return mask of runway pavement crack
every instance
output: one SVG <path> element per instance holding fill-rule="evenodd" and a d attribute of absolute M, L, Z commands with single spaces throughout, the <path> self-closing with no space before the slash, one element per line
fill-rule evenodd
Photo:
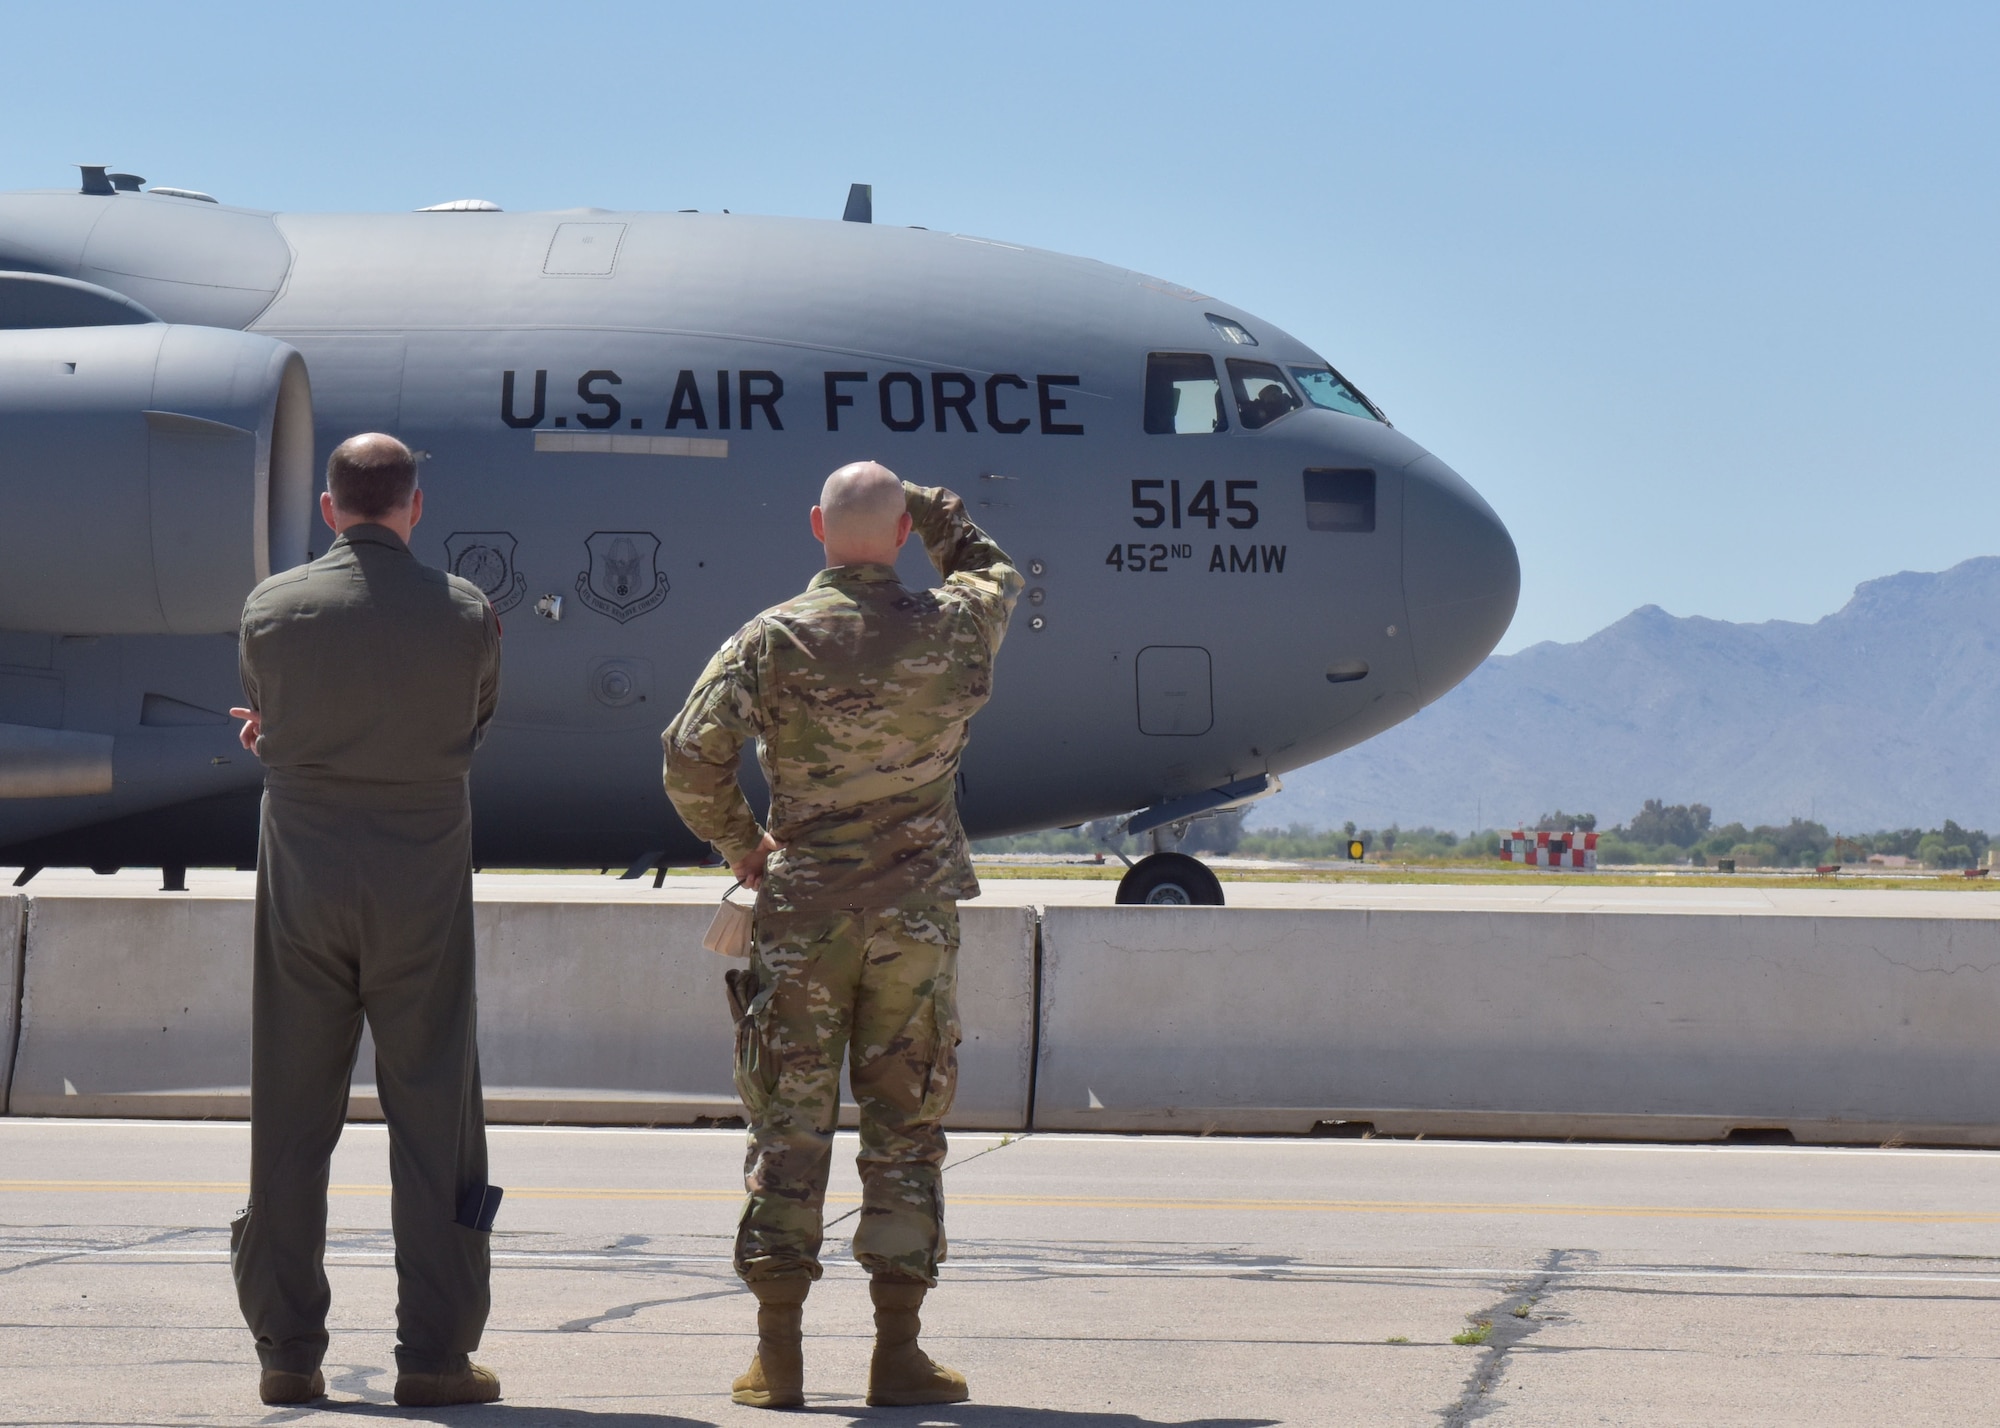
<path fill-rule="evenodd" d="M 728 1288 L 705 1291 L 693 1294 L 637 1301 L 612 1307 L 600 1314 L 563 1322 L 557 1326 L 557 1332 L 576 1333 L 590 1332 L 601 1324 L 633 1318 L 642 1310 L 669 1305 L 692 1303 L 712 1299 L 739 1296 L 744 1292 L 740 1287 L 732 1286 Z"/>
<path fill-rule="evenodd" d="M 1490 1326 L 1482 1351 L 1455 1404 L 1439 1414 L 1445 1428 L 1461 1428 L 1492 1411 L 1490 1396 L 1504 1374 L 1513 1347 L 1539 1331 L 1541 1324 L 1528 1312 L 1560 1276 L 1565 1260 L 1573 1251 L 1554 1249 L 1548 1251 L 1534 1276 L 1496 1304 L 1469 1317 L 1477 1324 Z"/>
<path fill-rule="evenodd" d="M 100 1239 L 80 1238 L 69 1247 L 12 1265 L 0 1266 L 0 1277 L 36 1268 L 119 1250 L 133 1251 L 151 1249 L 173 1241 L 204 1233 L 207 1227 L 176 1227 L 130 1241 L 108 1243 Z"/>

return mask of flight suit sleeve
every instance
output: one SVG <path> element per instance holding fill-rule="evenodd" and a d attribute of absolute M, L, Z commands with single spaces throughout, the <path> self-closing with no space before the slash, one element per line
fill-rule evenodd
<path fill-rule="evenodd" d="M 753 621 L 722 647 L 700 676 L 681 711 L 663 734 L 665 790 L 681 818 L 694 834 L 712 844 L 731 865 L 753 853 L 764 833 L 735 779 L 742 746 L 762 733 L 757 701 L 761 622 Z"/>
<path fill-rule="evenodd" d="M 244 707 L 261 713 L 262 707 L 260 689 L 253 656 L 253 647 L 248 604 L 239 627 L 239 676 L 244 696 Z M 263 737 L 260 733 L 256 741 L 256 754 L 261 761 Z"/>
<path fill-rule="evenodd" d="M 480 674 L 473 745 L 475 749 L 482 744 L 497 708 L 500 682 L 501 634 L 498 616 L 488 601 L 485 608 L 483 634 L 484 646 Z"/>
<path fill-rule="evenodd" d="M 904 482 L 906 501 L 913 525 L 936 568 L 945 579 L 945 594 L 975 619 L 990 651 L 997 649 L 1006 630 L 1008 620 L 1025 582 L 1007 554 L 967 516 L 962 498 L 947 488 L 923 488 Z"/>

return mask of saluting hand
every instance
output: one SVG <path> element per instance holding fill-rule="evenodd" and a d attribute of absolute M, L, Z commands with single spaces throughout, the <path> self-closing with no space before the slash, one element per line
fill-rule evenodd
<path fill-rule="evenodd" d="M 261 734 L 261 712 L 253 709 L 237 707 L 229 710 L 229 716 L 245 720 L 239 735 L 240 743 L 245 750 L 255 753 L 257 740 Z"/>
<path fill-rule="evenodd" d="M 732 874 L 747 888 L 753 891 L 760 889 L 770 855 L 782 847 L 767 830 L 756 848 L 742 859 L 731 865 Z"/>

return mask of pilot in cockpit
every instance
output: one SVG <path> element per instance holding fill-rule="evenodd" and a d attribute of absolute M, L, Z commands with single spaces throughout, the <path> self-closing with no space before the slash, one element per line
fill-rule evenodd
<path fill-rule="evenodd" d="M 1293 410 L 1298 404 L 1297 399 L 1279 382 L 1274 380 L 1254 381 L 1248 384 L 1252 389 L 1243 406 L 1243 420 L 1245 427 L 1253 429 L 1263 426 Z"/>

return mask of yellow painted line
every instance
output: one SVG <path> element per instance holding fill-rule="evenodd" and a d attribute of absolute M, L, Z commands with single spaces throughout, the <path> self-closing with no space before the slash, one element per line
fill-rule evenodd
<path fill-rule="evenodd" d="M 247 1194 L 247 1184 L 223 1182 L 78 1181 L 61 1180 L 0 1180 L 0 1192 L 30 1193 L 129 1192 L 149 1191 L 175 1193 L 228 1193 Z"/>
<path fill-rule="evenodd" d="M 1103 1210 L 1166 1212 L 1211 1211 L 1228 1212 L 1635 1218 L 1908 1224 L 2000 1224 L 2000 1212 L 1910 1211 L 1792 1207 L 1675 1206 L 1550 1203 L 1368 1201 L 1255 1199 L 1170 1199 L 1119 1197 L 970 1194 L 947 1196 L 951 1206 L 968 1207 Z M 737 1203 L 743 1198 L 737 1191 L 618 1187 L 507 1187 L 508 1199 L 688 1203 Z M 238 1182 L 0 1180 L 0 1193 L 174 1193 L 247 1195 L 248 1185 Z M 330 1185 L 331 1195 L 388 1197 L 389 1185 Z M 828 1204 L 854 1204 L 860 1197 L 851 1194 L 832 1194 Z"/>
<path fill-rule="evenodd" d="M 1259 1199 L 1168 1200 L 1083 1197 L 946 1196 L 950 1205 L 968 1205 L 1170 1211 L 1196 1210 L 1203 1211 L 1298 1212 L 1377 1214 L 1716 1219 L 1730 1220 L 1862 1222 L 1928 1224 L 2000 1224 L 2000 1212 L 1942 1212 L 1772 1207 L 1731 1207 L 1515 1203 L 1283 1200 Z"/>

